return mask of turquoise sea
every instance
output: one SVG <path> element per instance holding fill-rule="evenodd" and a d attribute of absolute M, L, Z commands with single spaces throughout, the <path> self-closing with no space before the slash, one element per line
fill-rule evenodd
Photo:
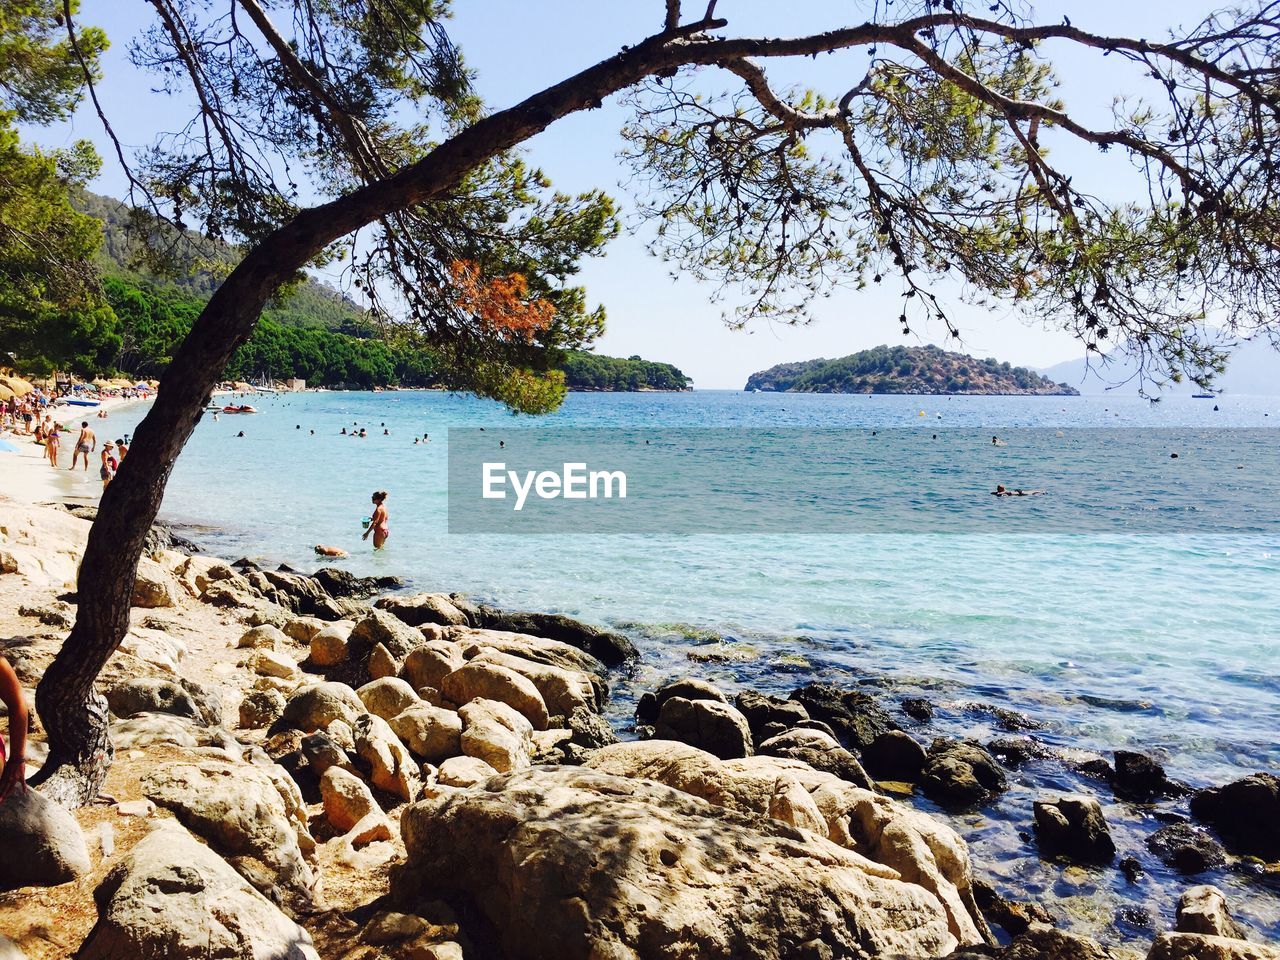
<path fill-rule="evenodd" d="M 686 394 L 572 394 L 554 416 L 516 418 L 495 403 L 437 392 L 319 393 L 254 398 L 257 416 L 205 416 L 174 470 L 162 513 L 212 552 L 312 568 L 318 542 L 347 548 L 352 571 L 402 575 L 420 589 L 458 591 L 508 607 L 562 612 L 618 627 L 636 638 L 644 661 L 616 684 L 615 719 L 624 726 L 636 694 L 672 674 L 693 673 L 721 684 L 783 693 L 809 680 L 875 685 L 891 700 L 920 694 L 935 702 L 938 719 L 916 736 L 965 733 L 980 739 L 1008 735 L 985 704 L 1016 710 L 1038 727 L 1033 734 L 1051 745 L 1102 751 L 1123 747 L 1157 753 L 1173 775 L 1198 786 L 1280 766 L 1280 542 L 1272 497 L 1255 504 L 1260 523 L 1243 532 L 1143 533 L 1003 532 L 765 535 L 449 535 L 447 531 L 447 431 L 482 426 L 498 440 L 504 431 L 574 427 L 648 429 L 656 439 L 668 428 L 936 430 L 1254 428 L 1271 453 L 1280 443 L 1280 398 L 1224 396 L 1214 401 L 1172 397 L 1154 405 L 1138 398 L 835 396 L 700 391 Z M 990 809 L 955 819 L 983 872 L 1003 888 L 1039 897 L 1105 939 L 1141 938 L 1164 924 L 1185 881 L 1170 875 L 1146 853 L 1141 839 L 1158 825 L 1146 812 L 1107 806 L 1122 851 L 1141 858 L 1151 880 L 1134 890 L 1116 872 L 1062 871 L 1028 855 L 1029 803 L 1044 790 L 1098 789 L 1049 764 L 1016 772 L 1014 790 Z M 1229 886 L 1245 919 L 1272 936 L 1280 934 L 1280 904 L 1267 876 L 1208 879 Z M 374 489 L 388 490 L 392 536 L 378 555 L 359 537 Z M 145 410 L 118 413 L 101 433 L 122 434 Z M 364 440 L 340 435 L 355 426 L 368 429 Z M 1193 500 L 1215 491 L 1181 490 Z"/>

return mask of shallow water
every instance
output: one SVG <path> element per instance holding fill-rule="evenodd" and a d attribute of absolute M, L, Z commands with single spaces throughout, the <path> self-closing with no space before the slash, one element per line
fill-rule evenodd
<path fill-rule="evenodd" d="M 695 672 L 724 685 L 784 692 L 814 679 L 885 685 L 887 704 L 919 692 L 939 704 L 939 719 L 917 736 L 984 730 L 969 701 L 1012 707 L 1044 726 L 1036 735 L 1050 743 L 1104 751 L 1127 746 L 1163 755 L 1172 775 L 1198 785 L 1280 766 L 1280 611 L 1275 602 L 1280 551 L 1271 502 L 1257 504 L 1265 520 L 1254 533 L 1177 535 L 960 533 L 815 536 L 450 536 L 446 530 L 446 430 L 483 426 L 497 438 L 506 430 L 557 427 L 674 427 L 923 429 L 1280 428 L 1280 398 L 1225 397 L 1215 401 L 1171 398 L 1156 406 L 1134 398 L 974 398 L 777 395 L 710 391 L 689 394 L 573 394 L 553 417 L 517 419 L 493 403 L 435 392 L 305 394 L 253 399 L 260 415 L 205 417 L 174 471 L 163 510 L 166 519 L 198 525 L 195 537 L 217 554 L 261 556 L 308 569 L 317 542 L 344 546 L 356 573 L 399 573 L 423 589 L 457 590 L 507 606 L 561 612 L 619 626 L 635 638 L 645 658 L 618 686 L 614 717 L 624 723 L 635 694 L 675 672 Z M 1132 907 L 1145 907 L 1156 930 L 1165 927 L 1184 881 L 1159 867 L 1140 842 L 1158 823 L 1129 807 L 1108 808 L 1123 854 L 1139 854 L 1151 875 L 1132 888 L 1114 871 L 1064 870 L 1038 861 L 1018 832 L 1030 830 L 1030 803 L 1038 790 L 1089 787 L 1048 765 L 1016 773 L 1014 789 L 996 807 L 955 821 L 973 845 L 980 869 L 1008 889 L 1036 893 L 1079 927 L 1111 939 L 1151 936 Z M 1280 936 L 1278 902 L 1264 881 L 1206 874 L 1196 881 L 1224 883 L 1258 930 Z M 388 489 L 392 537 L 377 556 L 359 538 L 373 489 Z M 118 434 L 141 414 L 130 410 L 107 421 Z M 371 431 L 363 441 L 338 435 L 358 423 Z M 412 444 L 427 431 L 431 444 Z"/>

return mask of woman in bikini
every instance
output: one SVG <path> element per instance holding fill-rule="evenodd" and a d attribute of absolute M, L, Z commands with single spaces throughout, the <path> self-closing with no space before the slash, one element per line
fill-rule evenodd
<path fill-rule="evenodd" d="M 55 423 L 48 428 L 45 438 L 46 455 L 51 465 L 56 469 L 58 465 L 57 460 L 60 435 L 59 434 L 59 426 Z"/>
<path fill-rule="evenodd" d="M 28 714 L 25 701 L 18 678 L 11 665 L 4 657 L 0 655 L 0 700 L 8 710 L 9 742 L 10 755 L 6 756 L 5 738 L 0 737 L 0 803 L 19 785 L 25 786 L 26 737 L 28 725 Z"/>
<path fill-rule="evenodd" d="M 384 490 L 373 493 L 371 499 L 375 507 L 369 524 L 362 538 L 367 540 L 372 533 L 375 550 L 381 550 L 389 535 L 388 514 L 385 504 L 387 494 Z"/>

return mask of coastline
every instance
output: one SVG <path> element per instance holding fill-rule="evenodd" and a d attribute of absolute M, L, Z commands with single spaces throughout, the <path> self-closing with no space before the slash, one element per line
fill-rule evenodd
<path fill-rule="evenodd" d="M 1130 853 L 1129 845 L 1145 843 L 1144 834 L 1133 832 L 1129 820 L 1148 818 L 1154 815 L 1178 818 L 1179 822 L 1187 822 L 1185 795 L 1180 792 L 1183 788 L 1168 781 L 1162 770 L 1158 775 L 1147 769 L 1147 786 L 1154 793 L 1136 806 L 1129 808 L 1130 801 L 1111 795 L 1120 766 L 1118 752 L 1113 763 L 1105 758 L 1072 756 L 1070 751 L 1061 751 L 1057 757 L 1037 753 L 1036 727 L 1033 722 L 1001 707 L 998 700 L 982 707 L 995 719 L 996 725 L 1014 736 L 1007 736 L 1004 753 L 992 748 L 991 741 L 985 744 L 968 744 L 965 740 L 946 737 L 944 728 L 933 726 L 928 722 L 913 724 L 908 717 L 899 712 L 898 698 L 891 688 L 881 685 L 880 678 L 868 676 L 866 686 L 851 690 L 836 691 L 834 699 L 812 691 L 805 697 L 788 701 L 765 697 L 754 700 L 747 696 L 751 691 L 741 691 L 735 696 L 732 690 L 726 692 L 706 683 L 706 668 L 691 658 L 684 668 L 684 674 L 690 678 L 675 692 L 668 690 L 665 699 L 656 712 L 652 710 L 652 701 L 646 701 L 642 696 L 642 714 L 639 719 L 640 725 L 649 729 L 639 731 L 654 738 L 647 741 L 632 741 L 632 747 L 611 753 L 605 771 L 612 776 L 641 777 L 666 783 L 670 787 L 677 787 L 677 783 L 687 783 L 683 779 L 673 783 L 664 779 L 665 764 L 687 765 L 696 759 L 702 770 L 699 775 L 708 786 L 706 790 L 722 791 L 735 782 L 732 777 L 740 776 L 743 770 L 737 766 L 720 767 L 718 763 L 737 764 L 751 762 L 755 765 L 765 761 L 765 770 L 774 770 L 771 775 L 777 778 L 777 772 L 770 765 L 776 760 L 785 760 L 789 763 L 800 763 L 801 767 L 832 775 L 847 786 L 838 788 L 868 792 L 864 788 L 873 785 L 869 779 L 863 787 L 854 782 L 863 766 L 875 772 L 880 796 L 897 798 L 904 800 L 923 789 L 927 790 L 927 798 L 918 796 L 919 803 L 912 806 L 890 807 L 877 806 L 876 808 L 892 811 L 893 818 L 906 817 L 908 810 L 913 817 L 923 817 L 936 825 L 935 829 L 947 831 L 948 843 L 956 843 L 966 850 L 964 860 L 967 864 L 971 856 L 965 847 L 965 839 L 972 846 L 975 841 L 983 842 L 983 832 L 990 827 L 981 823 L 984 815 L 977 812 L 986 808 L 962 803 L 957 807 L 948 801 L 948 792 L 954 789 L 963 792 L 972 788 L 964 784 L 965 777 L 945 777 L 940 773 L 933 775 L 942 787 L 913 789 L 913 779 L 920 782 L 926 774 L 924 765 L 931 762 L 930 754 L 937 754 L 941 767 L 955 766 L 963 770 L 967 768 L 969 777 L 975 778 L 984 792 L 988 792 L 989 786 L 982 779 L 991 768 L 1003 778 L 1004 784 L 996 794 L 1021 795 L 1026 801 L 1022 808 L 1028 816 L 1023 822 L 1027 830 L 1031 829 L 1030 813 L 1031 798 L 1042 799 L 1046 788 L 1045 783 L 1028 782 L 1029 770 L 1042 763 L 1058 771 L 1071 770 L 1068 762 L 1085 766 L 1093 772 L 1087 774 L 1097 786 L 1089 790 L 1104 799 L 1098 814 L 1111 821 L 1123 853 Z M 317 669 L 315 645 L 299 643 L 290 631 L 303 633 L 303 627 L 291 627 L 296 621 L 308 621 L 314 619 L 310 613 L 302 616 L 277 602 L 288 600 L 293 595 L 285 593 L 281 583 L 294 584 L 289 588 L 304 591 L 312 590 L 289 578 L 296 575 L 249 568 L 233 571 L 224 579 L 212 583 L 227 582 L 239 584 L 233 577 L 243 577 L 244 587 L 237 586 L 234 592 L 227 592 L 222 588 L 210 590 L 209 571 L 227 566 L 215 557 L 192 558 L 170 551 L 161 555 L 161 572 L 177 581 L 186 592 L 178 598 L 167 615 L 163 607 L 160 611 L 145 609 L 135 611 L 135 628 L 133 632 L 137 638 L 161 643 L 153 634 L 157 632 L 173 637 L 180 636 L 187 648 L 186 657 L 173 659 L 185 661 L 179 675 L 195 682 L 202 682 L 211 677 L 221 690 L 222 708 L 229 715 L 240 709 L 243 718 L 243 703 L 256 703 L 259 698 L 254 695 L 270 687 L 291 698 L 319 678 L 335 678 L 329 682 L 343 682 L 337 678 L 345 677 L 351 690 L 363 690 L 365 685 L 356 683 L 362 676 L 343 673 L 345 669 Z M 1155 901 L 1157 912 L 1153 917 L 1149 912 L 1144 926 L 1127 920 L 1118 928 L 1124 935 L 1117 938 L 1115 920 L 1099 925 L 1097 911 L 1116 911 L 1131 899 L 1133 895 L 1117 896 L 1112 889 L 1112 879 L 1124 875 L 1110 868 L 1082 867 L 1077 864 L 1059 864 L 1054 875 L 1058 877 L 1057 884 L 1066 884 L 1066 892 L 1050 895 L 1018 864 L 1037 857 L 1035 844 L 1005 837 L 1008 843 L 1003 850 L 1003 856 L 1010 857 L 1016 854 L 1017 858 L 1005 863 L 987 861 L 974 863 L 974 875 L 985 881 L 996 880 L 995 889 L 985 886 L 972 888 L 981 891 L 981 902 L 988 905 L 979 908 L 964 908 L 974 922 L 985 916 L 987 922 L 1001 923 L 994 918 L 1002 916 L 1011 927 L 1004 927 L 1006 936 L 1025 936 L 1031 928 L 1030 921 L 1025 924 L 1017 918 L 1020 913 L 1035 917 L 1042 921 L 1047 917 L 1072 930 L 1087 932 L 1108 929 L 1113 930 L 1103 938 L 1132 945 L 1148 942 L 1162 928 L 1161 913 L 1172 914 L 1172 900 L 1169 883 L 1162 883 L 1155 888 L 1158 892 Z M 391 654 L 397 673 L 402 674 L 408 662 L 394 655 L 394 644 L 388 644 L 392 638 L 399 637 L 401 643 L 414 643 L 425 637 L 429 643 L 441 642 L 455 645 L 459 657 L 463 657 L 464 642 L 476 644 L 489 628 L 485 626 L 476 606 L 458 597 L 438 593 L 406 598 L 395 594 L 391 594 L 391 602 L 383 608 L 390 611 L 403 623 L 417 622 L 416 628 L 420 633 L 420 639 L 408 640 L 396 632 L 398 628 L 387 627 L 388 633 L 382 637 L 384 648 Z M 13 506 L 12 515 L 28 515 L 27 524 L 46 528 L 49 534 L 62 539 L 62 545 L 53 552 L 69 556 L 64 528 L 72 527 L 81 532 L 87 528 L 82 522 L 67 518 L 64 511 L 38 505 L 42 498 L 57 500 L 65 499 L 59 479 L 51 476 L 52 472 L 36 453 L 39 448 L 29 444 L 31 454 L 21 459 L 22 469 L 13 475 L 19 480 L 11 486 L 7 476 L 1 491 L 7 495 L 7 502 L 0 506 Z M 683 701 L 694 706 L 679 708 L 696 713 L 707 710 L 715 714 L 728 715 L 731 725 L 736 722 L 729 710 L 741 715 L 751 728 L 745 734 L 740 726 L 737 733 L 745 737 L 742 752 L 751 752 L 743 759 L 715 760 L 719 753 L 726 752 L 719 741 L 702 740 L 701 723 L 695 723 L 692 727 L 675 716 L 665 716 L 662 707 L 667 701 Z M 51 597 L 72 585 L 66 561 L 60 566 L 49 562 L 42 566 L 43 572 L 50 574 L 45 596 L 38 601 L 14 602 L 10 606 L 19 613 L 4 624 L 6 633 L 13 632 L 22 624 L 29 630 L 31 615 L 22 615 L 21 610 L 38 611 L 50 621 L 61 617 L 63 625 L 69 625 L 68 619 L 74 611 L 66 605 L 58 606 Z M 241 642 L 237 637 L 247 627 L 251 630 L 256 627 L 255 620 L 285 628 L 290 644 L 273 637 L 273 644 L 266 648 L 272 656 L 250 653 L 248 657 L 237 647 Z M 405 809 L 391 804 L 384 812 L 390 817 L 390 824 L 385 828 L 391 839 L 371 841 L 373 845 L 390 844 L 391 850 L 390 857 L 372 869 L 373 874 L 381 883 L 387 879 L 384 869 L 394 858 L 409 856 L 399 832 L 399 817 L 403 815 Z M 350 871 L 345 872 L 335 861 L 339 859 L 339 851 L 345 856 L 348 847 L 369 850 L 368 845 L 358 844 L 348 833 L 341 833 L 328 843 L 337 843 L 336 849 L 320 854 L 323 867 L 335 881 L 339 877 L 347 879 Z M 812 831 L 823 818 L 823 810 L 818 808 L 819 821 L 815 821 L 804 800 L 798 794 L 792 799 L 793 809 L 781 818 L 794 827 L 803 827 Z M 873 760 L 868 759 L 868 753 L 875 755 L 874 745 L 881 737 L 891 735 L 889 741 L 912 756 L 905 769 L 893 765 L 901 762 L 902 758 Z M 266 748 L 268 739 L 261 735 L 267 732 L 261 728 L 248 727 L 228 721 L 226 725 L 228 729 L 236 728 L 233 739 L 261 745 Z M 326 622 L 342 623 L 345 616 L 367 618 L 372 615 L 365 604 L 356 603 L 348 607 L 340 605 L 347 601 L 337 601 L 339 605 L 329 612 L 338 619 Z M 764 752 L 764 745 L 778 736 L 790 737 L 791 741 L 780 758 Z M 799 781 L 800 789 L 809 792 L 830 787 L 830 781 L 806 780 L 812 774 L 806 773 Z M 623 684 L 628 670 L 616 670 L 602 671 L 601 675 L 603 682 L 613 685 Z M 807 719 L 815 725 L 810 727 L 786 728 L 784 721 L 794 723 L 798 715 L 795 708 L 797 703 L 804 707 Z M 164 760 L 164 753 L 155 754 L 152 745 L 140 748 L 142 756 L 133 759 L 150 764 L 158 756 Z M 571 756 L 581 761 L 585 756 L 572 754 L 566 746 L 559 746 L 560 751 L 557 770 L 568 770 L 563 765 Z M 952 877 L 946 880 L 954 890 L 968 889 L 970 880 L 966 877 Z M 135 782 L 122 793 L 141 792 L 144 773 L 134 769 Z M 1017 903 L 1029 899 L 1033 901 L 1042 900 L 1044 905 L 1050 908 L 1041 915 L 1030 909 L 1036 904 Z M 830 744 L 798 731 L 804 729 L 810 729 L 820 736 L 835 734 Z M 274 678 L 288 681 L 282 685 L 264 682 L 273 677 L 273 673 L 261 671 L 284 671 L 288 676 Z M 44 634 L 51 650 L 61 634 L 58 629 Z M 6 901 L 0 897 L 0 921 L 13 918 L 13 914 L 6 911 Z M 1153 891 L 1149 884 L 1146 891 L 1140 895 L 1143 902 L 1152 903 Z M 695 705 L 710 702 L 724 703 L 724 709 L 701 707 Z M 592 740 L 592 750 L 610 751 L 614 749 Z M 873 737 L 857 731 L 859 726 L 869 722 Z M 438 768 L 430 776 L 424 769 L 423 777 L 437 776 L 435 791 L 441 791 Z M 856 753 L 834 745 L 836 738 L 852 746 Z M 533 746 L 537 738 L 530 733 L 529 760 L 534 760 Z M 162 582 L 166 582 L 144 564 L 144 573 Z M 765 729 L 771 723 L 784 724 L 781 734 L 775 729 Z M 128 775 L 130 767 L 122 764 L 116 776 Z M 31 951 L 31 956 L 58 956 L 61 954 Z M 661 751 L 662 763 L 657 766 L 653 755 L 655 750 Z M 217 605 L 209 596 L 226 598 L 225 605 Z M 917 742 L 915 750 L 907 747 L 903 737 Z M 310 819 L 325 816 L 321 801 L 321 810 L 310 815 Z M 95 828 L 97 821 L 91 818 L 84 826 L 89 829 Z M 934 739 L 926 752 L 920 741 L 928 742 L 931 735 Z M 509 648 L 493 656 L 513 656 Z M 788 776 L 794 776 L 799 768 L 788 766 Z M 661 690 L 648 689 L 643 692 L 651 696 L 656 692 L 661 696 Z M 518 623 L 508 622 L 503 625 L 508 629 L 519 627 Z M 117 861 L 105 856 L 101 859 L 104 865 Z M 586 789 L 583 784 L 575 780 L 573 789 Z M 658 806 L 669 811 L 669 800 L 665 800 Z M 555 774 L 556 777 L 571 777 L 576 775 L 565 772 Z M 554 757 L 555 744 L 543 759 Z M 363 668 L 371 675 L 374 669 L 368 662 Z M 925 820 L 911 820 L 919 830 Z M 1255 914 L 1246 910 L 1247 918 L 1257 922 Z M 709 761 L 700 750 L 708 750 L 713 758 Z M 0 582 L 0 588 L 8 588 L 9 578 Z M 940 749 L 937 743 L 938 737 L 948 742 Z M 650 809 L 647 815 L 658 817 L 659 811 Z M 316 931 L 317 940 L 323 943 L 323 932 Z M 1189 887 L 1191 882 L 1187 881 L 1176 885 L 1180 888 Z M 1078 915 L 1063 913 L 1063 909 L 1079 911 Z M 297 669 L 295 673 L 284 660 L 290 660 Z M 530 621 L 525 623 L 526 628 L 531 623 L 543 623 L 544 630 L 546 621 Z M 764 717 L 757 730 L 755 725 L 759 715 Z M 543 774 L 532 773 L 527 775 L 535 780 Z M 971 890 L 964 899 L 972 899 L 976 894 Z M 179 631 L 176 624 L 181 621 L 186 629 Z M 456 852 L 449 854 L 460 856 L 471 851 Z M 822 743 L 822 749 L 815 751 L 815 743 Z M 20 454 L 4 454 L 12 458 L 19 458 Z M 671 674 L 667 679 L 678 679 L 678 674 Z M 972 750 L 981 750 L 987 755 L 976 754 Z M 206 578 L 202 590 L 200 586 L 202 576 Z M 767 812 L 772 818 L 774 814 L 771 806 Z M 1236 898 L 1236 890 L 1232 888 L 1232 900 Z M 383 828 L 379 825 L 376 832 L 381 835 Z M 532 645 L 532 638 L 521 642 Z M 525 652 L 533 650 L 535 646 L 527 646 Z M 388 679 L 394 674 L 384 674 L 383 679 Z M 847 728 L 841 726 L 842 721 L 851 725 Z M 1168 788 L 1170 796 L 1160 793 Z M 350 632 L 344 642 L 350 644 Z M 453 795 L 446 789 L 441 795 Z M 335 948 L 334 957 L 342 955 Z M 451 665 L 457 666 L 460 661 L 451 661 Z M 454 867 L 460 869 L 460 865 L 453 860 Z M 853 847 L 857 851 L 866 854 L 861 848 Z M 1022 929 L 1022 934 L 1015 933 L 1014 929 Z M 684 750 L 692 750 L 694 754 L 686 754 Z M 569 730 L 570 738 L 572 744 L 573 731 Z M 101 875 L 95 868 L 94 877 Z M 178 614 L 176 621 L 172 616 L 173 612 Z M 823 760 L 823 754 L 833 754 Z M 388 851 L 380 851 L 377 856 L 381 856 Z M 530 630 L 528 636 L 537 636 Z M 429 704 L 433 707 L 440 708 L 438 704 Z M 701 793 L 694 793 L 706 800 Z M 442 786 L 452 788 L 451 783 Z M 584 758 L 591 763 L 589 755 Z M 773 736 L 762 736 L 768 732 Z M 882 745 L 882 750 L 890 749 Z M 837 750 L 844 753 L 832 753 Z"/>

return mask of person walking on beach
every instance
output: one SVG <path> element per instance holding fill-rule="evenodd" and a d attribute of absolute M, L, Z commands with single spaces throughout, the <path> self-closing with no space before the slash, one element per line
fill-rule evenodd
<path fill-rule="evenodd" d="M 28 712 L 18 677 L 7 659 L 0 655 L 0 701 L 5 705 L 8 715 L 9 737 L 8 756 L 4 738 L 0 735 L 0 803 L 17 787 L 25 788 L 26 737 L 28 725 Z"/>
<path fill-rule="evenodd" d="M 45 436 L 45 441 L 46 455 L 54 469 L 58 467 L 57 458 L 60 439 L 59 432 L 59 427 L 54 423 L 48 430 Z"/>
<path fill-rule="evenodd" d="M 80 431 L 73 454 L 73 458 L 70 468 L 74 471 L 78 457 L 83 456 L 83 469 L 87 471 L 89 453 L 97 448 L 95 433 L 89 427 L 87 421 L 82 421 Z"/>
<path fill-rule="evenodd" d="M 372 533 L 375 550 L 381 550 L 389 535 L 389 520 L 388 513 L 385 503 L 387 496 L 386 491 L 377 491 L 372 494 L 371 500 L 375 506 L 373 514 L 362 538 L 366 541 Z"/>

